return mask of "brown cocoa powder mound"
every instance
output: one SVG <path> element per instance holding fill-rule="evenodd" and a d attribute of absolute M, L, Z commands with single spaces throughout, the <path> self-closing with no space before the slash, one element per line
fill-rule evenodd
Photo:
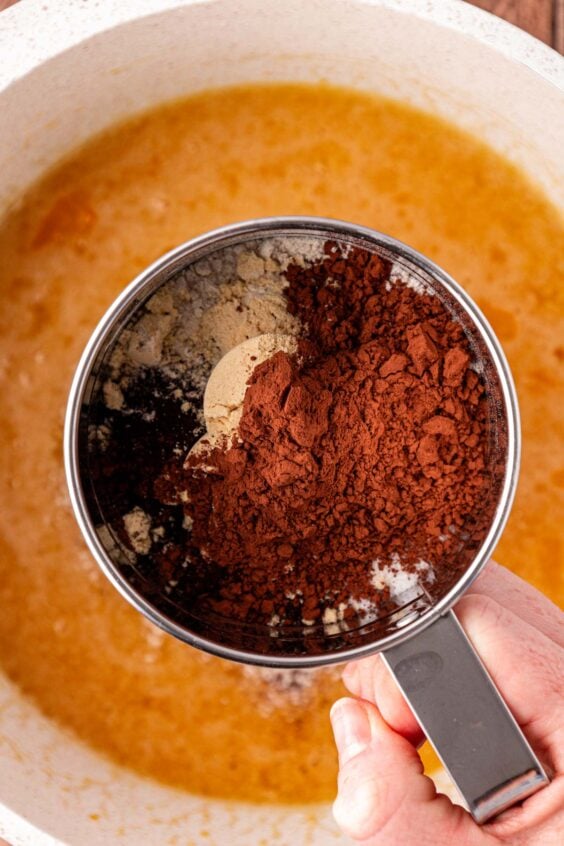
<path fill-rule="evenodd" d="M 324 610 L 355 599 L 390 605 L 388 593 L 373 586 L 371 563 L 377 558 L 381 567 L 399 558 L 407 571 L 423 560 L 433 565 L 437 587 L 453 580 L 480 543 L 491 520 L 491 479 L 486 464 L 488 413 L 484 384 L 470 367 L 471 353 L 461 325 L 454 321 L 438 297 L 419 292 L 399 282 L 389 283 L 391 265 L 363 250 L 354 248 L 345 258 L 335 243 L 326 245 L 326 259 L 309 268 L 288 267 L 288 310 L 307 327 L 296 356 L 280 352 L 256 368 L 249 380 L 239 430 L 240 443 L 188 458 L 184 476 L 189 500 L 184 509 L 193 522 L 191 540 L 207 560 L 220 566 L 223 575 L 219 595 L 209 599 L 212 609 L 236 619 L 266 622 L 270 620 L 319 622 Z M 357 615 L 349 604 L 344 617 Z"/>

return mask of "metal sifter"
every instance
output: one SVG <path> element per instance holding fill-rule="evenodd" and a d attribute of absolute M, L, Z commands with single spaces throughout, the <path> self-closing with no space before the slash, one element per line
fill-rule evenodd
<path fill-rule="evenodd" d="M 516 395 L 507 362 L 492 329 L 467 294 L 439 267 L 403 243 L 369 229 L 339 221 L 302 217 L 282 217 L 251 221 L 219 229 L 184 244 L 158 260 L 129 285 L 104 316 L 83 352 L 70 393 L 65 430 L 65 463 L 71 499 L 82 532 L 98 564 L 123 596 L 155 624 L 186 643 L 227 659 L 273 667 L 312 667 L 355 659 L 379 652 L 477 822 L 482 823 L 535 792 L 549 780 L 450 609 L 485 566 L 506 522 L 515 491 L 519 459 L 519 425 Z M 491 478 L 491 521 L 479 546 L 460 548 L 461 567 L 438 596 L 419 584 L 398 597 L 393 611 L 373 616 L 357 626 L 328 630 L 320 627 L 282 626 L 275 635 L 267 625 L 246 625 L 199 607 L 197 600 L 189 608 L 181 606 L 169 592 L 155 586 L 150 567 L 138 562 L 111 523 L 113 502 L 104 493 L 91 434 L 99 422 L 99 410 L 109 362 L 119 340 L 131 327 L 146 304 L 184 269 L 231 246 L 278 237 L 326 241 L 361 247 L 393 262 L 394 266 L 437 296 L 462 327 L 487 390 L 488 422 L 487 462 Z M 159 446 L 148 442 L 147 456 Z"/>

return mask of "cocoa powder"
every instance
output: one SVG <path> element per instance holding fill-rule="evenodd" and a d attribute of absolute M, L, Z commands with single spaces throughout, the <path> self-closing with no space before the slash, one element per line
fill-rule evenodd
<path fill-rule="evenodd" d="M 290 264 L 286 273 L 289 285 L 285 292 L 288 311 L 305 327 L 295 356 L 280 352 L 256 368 L 249 380 L 237 437 L 228 449 L 215 448 L 189 456 L 183 471 L 175 470 L 175 491 L 186 490 L 184 509 L 191 528 L 188 557 L 199 557 L 195 572 L 203 586 L 207 567 L 213 588 L 204 599 L 205 607 L 236 620 L 282 625 L 341 621 L 343 627 L 375 609 L 391 610 L 399 601 L 377 575 L 395 568 L 415 575 L 429 594 L 454 582 L 480 544 L 491 521 L 497 495 L 497 483 L 488 464 L 488 408 L 484 380 L 474 368 L 472 352 L 461 323 L 454 319 L 439 297 L 391 278 L 391 264 L 361 248 L 351 248 L 347 255 L 337 244 L 327 243 L 324 258 L 306 267 Z"/>

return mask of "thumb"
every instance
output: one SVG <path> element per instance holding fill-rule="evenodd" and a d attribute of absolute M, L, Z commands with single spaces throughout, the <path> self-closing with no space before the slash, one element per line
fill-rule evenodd
<path fill-rule="evenodd" d="M 331 711 L 331 720 L 339 757 L 338 796 L 333 807 L 333 814 L 338 825 L 346 834 L 368 846 L 396 846 L 418 842 L 418 846 L 442 846 L 442 844 L 463 843 L 467 846 L 488 846 L 497 842 L 478 827 L 464 810 L 436 791 L 433 782 L 423 774 L 423 765 L 416 750 L 411 743 L 387 725 L 374 705 L 363 700 L 344 698 L 336 702 Z"/>

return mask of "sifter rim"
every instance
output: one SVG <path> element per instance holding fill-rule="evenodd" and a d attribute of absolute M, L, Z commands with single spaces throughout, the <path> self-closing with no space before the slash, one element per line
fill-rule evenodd
<path fill-rule="evenodd" d="M 516 491 L 521 447 L 519 412 L 515 387 L 507 359 L 492 328 L 478 306 L 455 280 L 431 260 L 401 241 L 371 228 L 335 219 L 309 216 L 279 216 L 250 220 L 221 227 L 189 240 L 163 255 L 138 275 L 117 298 L 103 316 L 91 336 L 79 361 L 70 390 L 64 426 L 64 459 L 67 482 L 73 511 L 87 545 L 105 575 L 124 598 L 161 629 L 192 646 L 222 658 L 250 664 L 284 668 L 312 668 L 358 659 L 393 647 L 420 633 L 452 608 L 484 568 L 507 522 Z M 356 239 L 386 250 L 415 265 L 443 287 L 472 322 L 485 346 L 496 371 L 506 413 L 507 435 L 505 474 L 492 523 L 472 562 L 460 578 L 446 594 L 410 622 L 408 614 L 396 630 L 374 641 L 317 655 L 287 655 L 265 654 L 228 646 L 190 630 L 153 606 L 127 579 L 101 542 L 87 507 L 79 461 L 79 428 L 82 406 L 94 365 L 115 338 L 116 328 L 126 323 L 129 315 L 156 290 L 200 254 L 266 235 L 277 237 L 306 234 L 336 239 Z"/>

